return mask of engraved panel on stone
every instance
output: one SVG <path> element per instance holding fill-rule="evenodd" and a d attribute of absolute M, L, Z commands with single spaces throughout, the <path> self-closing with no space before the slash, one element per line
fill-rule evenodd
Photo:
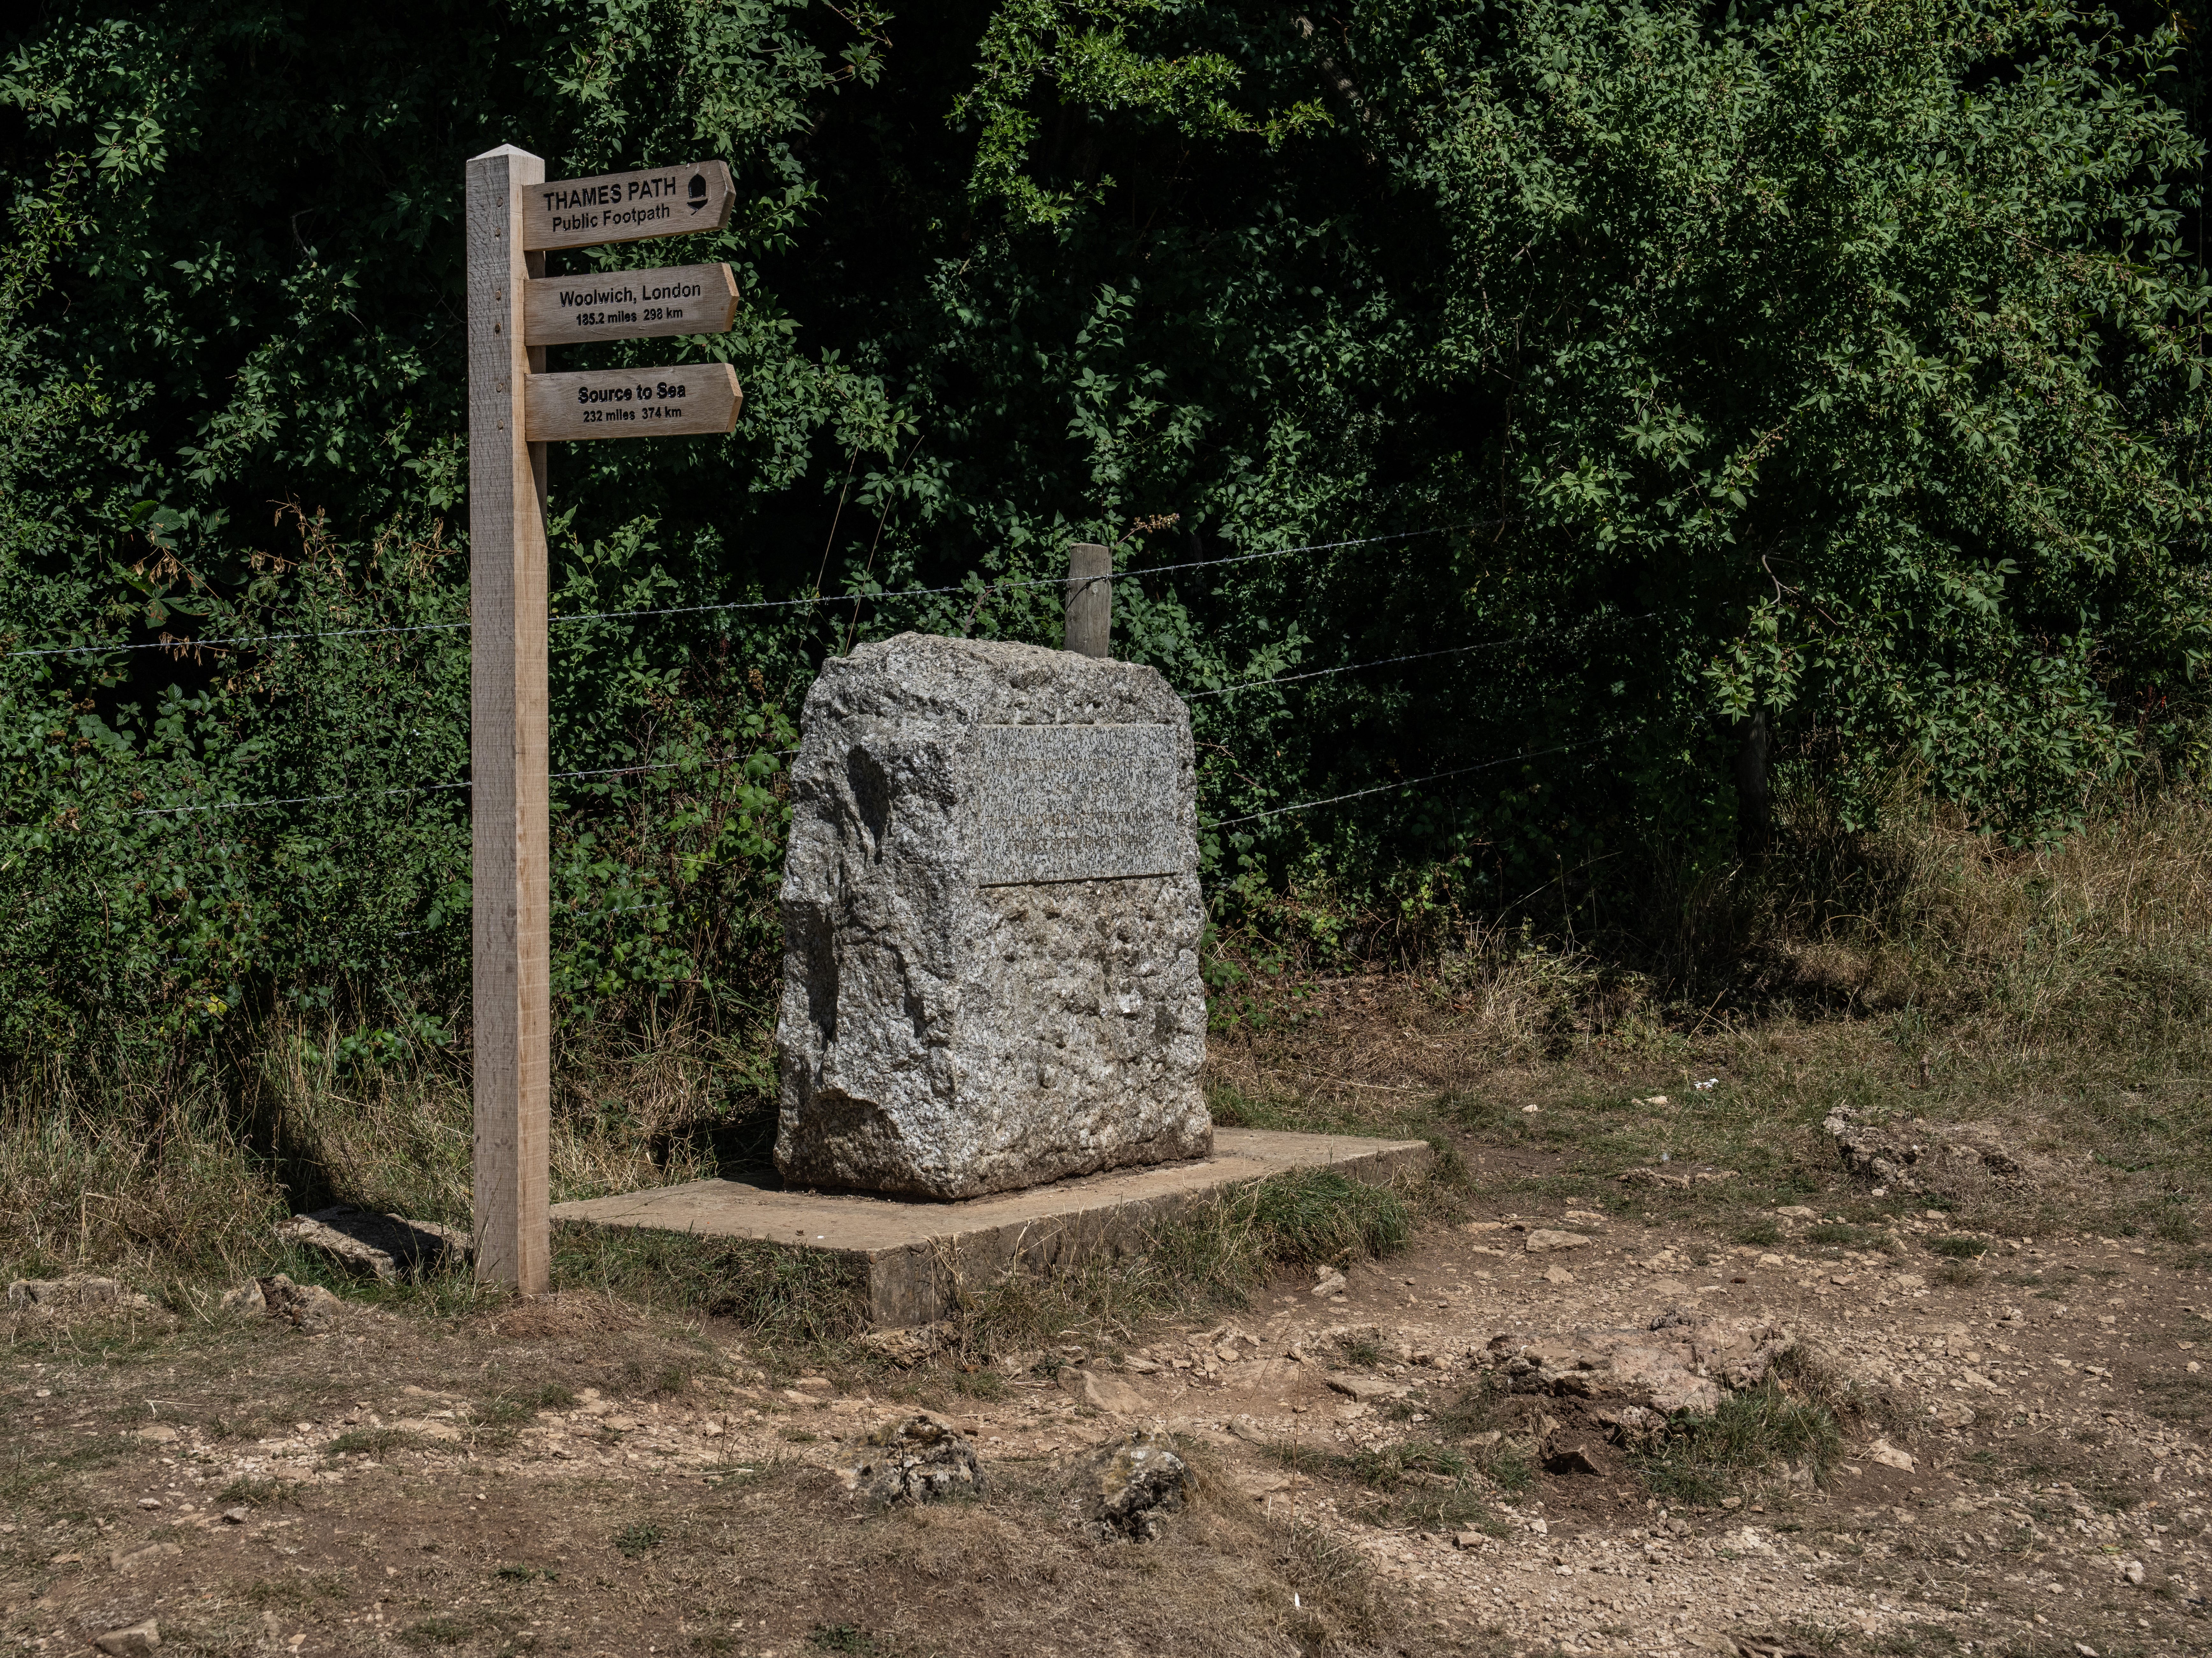
<path fill-rule="evenodd" d="M 1179 763 L 1175 729 L 1166 725 L 1048 726 L 981 726 L 975 728 L 980 775 L 966 825 L 977 884 L 989 886 L 1166 875 L 1181 872 L 1194 860 L 1178 811 Z"/>

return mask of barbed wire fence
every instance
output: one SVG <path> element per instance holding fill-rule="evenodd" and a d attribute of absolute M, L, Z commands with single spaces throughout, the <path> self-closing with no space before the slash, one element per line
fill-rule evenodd
<path fill-rule="evenodd" d="M 986 600 L 1026 590 L 1069 587 L 1068 577 L 977 578 L 929 587 L 871 588 L 827 595 L 817 592 L 787 599 L 746 599 L 688 605 L 635 607 L 549 615 L 548 631 L 592 623 L 617 624 L 712 615 L 781 612 L 872 604 L 879 611 L 921 600 L 974 596 L 970 627 Z M 467 633 L 468 620 L 450 622 L 279 631 L 203 638 L 165 635 L 149 641 L 91 641 L 9 650 L 6 658 L 50 659 L 161 651 L 198 661 L 212 652 L 233 653 L 314 641 Z M 1601 622 L 1633 623 L 1654 617 L 1600 614 L 1587 616 L 1565 633 L 1538 629 L 1469 643 L 1274 673 L 1182 690 L 1185 702 L 1194 705 L 1365 672 L 1573 639 Z M 1596 748 L 1610 739 L 1607 733 L 1394 777 L 1363 787 L 1199 821 L 1203 832 L 1231 830 L 1365 799 L 1419 788 L 1525 762 Z M 1500 527 L 1513 520 L 1494 519 L 1151 565 L 1089 579 L 1117 584 Z M 133 807 L 131 817 L 163 817 L 281 810 L 352 800 L 382 800 L 466 791 L 472 784 L 465 778 L 398 786 Z M 550 772 L 549 781 L 571 783 L 604 782 L 672 771 L 704 772 L 788 759 L 800 752 L 795 746 L 629 762 Z M 683 902 L 673 897 L 652 902 L 611 904 L 570 917 L 583 921 L 669 909 Z M 425 926 L 387 933 L 395 939 L 437 929 Z M 617 888 L 609 896 L 629 896 L 641 889 Z"/>

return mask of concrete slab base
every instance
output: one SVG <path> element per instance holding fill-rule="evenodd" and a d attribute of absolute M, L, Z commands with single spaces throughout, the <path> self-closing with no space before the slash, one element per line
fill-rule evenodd
<path fill-rule="evenodd" d="M 755 1239 L 841 1256 L 865 1284 L 871 1325 L 895 1328 L 930 1322 L 953 1311 L 959 1285 L 987 1284 L 1017 1265 L 1046 1270 L 1121 1254 L 1136 1246 L 1148 1227 L 1172 1219 L 1228 1187 L 1292 1169 L 1328 1167 L 1364 1182 L 1380 1183 L 1425 1169 L 1432 1151 L 1425 1142 L 1218 1128 L 1213 1157 L 1196 1162 L 1115 1171 L 962 1202 L 937 1203 L 867 1194 L 790 1191 L 740 1180 L 718 1179 L 554 1206 L 555 1223 L 664 1230 L 709 1238 Z"/>

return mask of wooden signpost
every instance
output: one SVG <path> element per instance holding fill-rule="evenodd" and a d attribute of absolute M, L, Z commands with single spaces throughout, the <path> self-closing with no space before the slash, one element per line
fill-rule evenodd
<path fill-rule="evenodd" d="M 474 1239 L 477 1278 L 543 1294 L 550 1277 L 550 876 L 547 681 L 547 442 L 727 432 L 734 427 L 743 397 L 732 369 L 719 362 L 550 374 L 544 354 L 550 345 L 729 330 L 738 295 L 726 264 L 546 277 L 545 252 L 716 229 L 726 225 L 733 193 L 726 165 L 718 161 L 547 183 L 541 158 L 504 145 L 466 163 L 465 191 L 471 561 L 474 1061 Z"/>

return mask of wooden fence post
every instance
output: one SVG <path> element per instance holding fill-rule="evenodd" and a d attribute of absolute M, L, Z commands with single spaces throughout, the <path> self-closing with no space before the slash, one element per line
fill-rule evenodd
<path fill-rule="evenodd" d="M 1110 656 L 1112 561 L 1110 549 L 1097 544 L 1073 544 L 1070 548 L 1069 576 L 1066 592 L 1064 649 L 1099 659 Z"/>
<path fill-rule="evenodd" d="M 468 161 L 465 189 L 471 562 L 474 1076 L 474 1240 L 477 1278 L 535 1295 L 549 1288 L 550 917 L 548 798 L 546 445 L 526 441 L 525 382 L 544 355 L 526 346 L 526 281 L 543 274 L 544 254 L 524 252 L 524 191 L 545 179 L 542 158 L 506 145 Z"/>

